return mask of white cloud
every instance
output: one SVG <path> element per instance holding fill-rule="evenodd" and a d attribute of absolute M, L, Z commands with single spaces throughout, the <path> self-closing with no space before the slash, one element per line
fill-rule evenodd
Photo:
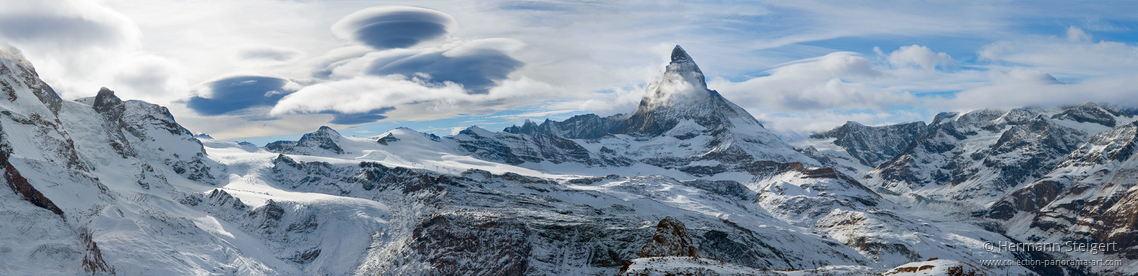
<path fill-rule="evenodd" d="M 993 73 L 997 81 L 991 85 L 965 90 L 955 94 L 952 99 L 930 99 L 927 104 L 935 108 L 954 110 L 967 110 L 987 108 L 1012 108 L 1028 106 L 1055 106 L 1091 102 L 1106 103 L 1119 106 L 1138 107 L 1138 98 L 1133 97 L 1138 94 L 1138 74 L 1106 76 L 1088 79 L 1077 83 L 1065 84 L 1056 82 L 1045 73 L 1028 69 L 1018 69 L 1003 73 Z"/>
<path fill-rule="evenodd" d="M 1105 41 L 1093 42 L 1088 34 L 1076 27 L 1069 27 L 1065 38 L 1053 37 L 1032 37 L 1025 39 L 1000 41 L 983 46 L 977 53 L 981 60 L 991 62 L 998 66 L 1007 63 L 1025 65 L 1061 78 L 1078 78 L 1138 73 L 1138 48 L 1119 42 Z"/>
<path fill-rule="evenodd" d="M 1091 36 L 1085 32 L 1081 29 L 1073 26 L 1069 26 L 1066 33 L 1068 42 L 1077 43 L 1091 42 Z"/>
<path fill-rule="evenodd" d="M 892 52 L 888 57 L 888 61 L 895 67 L 900 67 L 915 66 L 925 70 L 935 70 L 938 65 L 942 68 L 951 67 L 956 65 L 955 61 L 947 54 L 943 52 L 939 53 L 935 53 L 927 47 L 915 44 L 910 46 L 902 46 L 897 50 Z"/>
<path fill-rule="evenodd" d="M 297 101 L 274 109 L 279 114 L 357 111 L 379 107 L 398 107 L 384 114 L 395 120 L 415 120 L 490 113 L 527 105 L 540 105 L 609 114 L 633 111 L 644 90 L 643 85 L 657 77 L 675 43 L 689 50 L 711 81 L 710 86 L 755 114 L 802 114 L 854 109 L 884 110 L 901 104 L 930 109 L 985 107 L 986 102 L 962 100 L 964 96 L 990 100 L 996 106 L 1084 99 L 1070 95 L 1087 94 L 1089 99 L 1121 100 L 1133 85 L 1125 80 L 1138 74 L 1138 49 L 1122 42 L 1096 41 L 1090 32 L 1126 30 L 1116 19 L 1134 19 L 1126 4 L 1104 10 L 1091 5 L 1000 3 L 933 3 L 901 1 L 858 3 L 801 1 L 760 3 L 647 1 L 609 2 L 395 0 L 384 4 L 421 6 L 426 8 L 371 7 L 367 1 L 171 0 L 132 1 L 124 0 L 0 0 L 0 37 L 23 50 L 49 82 L 67 98 L 93 95 L 101 85 L 120 91 L 120 96 L 176 105 L 169 100 L 190 97 L 189 88 L 229 74 L 270 75 L 309 84 L 306 91 L 332 91 L 338 96 L 321 99 L 317 92 L 297 93 Z M 492 75 L 472 76 L 457 70 L 412 70 L 402 67 L 380 72 L 400 74 L 402 78 L 368 75 L 379 60 L 408 62 L 442 61 L 449 58 L 479 56 L 488 49 L 502 54 L 477 61 L 504 61 Z M 396 29 L 368 29 L 368 23 L 391 23 L 400 16 L 411 16 L 428 35 L 409 35 L 412 49 L 374 50 L 399 41 L 366 41 L 360 35 L 385 33 Z M 931 42 L 882 51 L 879 61 L 825 47 L 838 39 L 893 42 L 896 36 Z M 1055 36 L 1025 36 L 1020 20 L 1053 20 L 1074 26 Z M 957 44 L 943 45 L 937 41 L 996 41 L 977 51 L 979 63 L 973 63 Z M 330 114 L 280 115 L 280 118 L 318 124 Z M 963 91 L 952 101 L 920 95 L 947 91 Z M 189 128 L 217 128 L 204 118 L 186 123 Z M 465 81 L 464 90 L 482 86 L 477 95 L 451 93 Z M 1046 82 L 1051 74 L 1071 84 L 1057 86 Z M 33 30 L 54 26 L 71 26 L 41 33 Z M 371 96 L 365 89 L 385 88 Z M 1048 96 L 1044 101 L 1023 95 Z M 324 89 L 310 84 L 325 81 Z M 28 22 L 47 22 L 29 28 Z"/>
<path fill-rule="evenodd" d="M 368 76 L 362 76 L 345 80 L 334 81 L 312 85 L 304 88 L 283 98 L 271 111 L 270 115 L 279 115 L 293 113 L 317 113 L 331 111 L 342 113 L 366 113 L 379 108 L 394 106 L 424 101 L 460 101 L 470 99 L 460 85 L 449 83 L 437 86 L 428 85 L 417 79 L 408 79 L 401 76 L 393 75 L 384 77 Z"/>
<path fill-rule="evenodd" d="M 756 78 L 737 83 L 715 78 L 708 86 L 719 91 L 726 97 L 749 110 L 764 110 L 790 112 L 799 111 L 812 111 L 830 109 L 848 109 L 881 108 L 893 105 L 903 105 L 915 103 L 915 97 L 907 92 L 891 92 L 859 83 L 859 81 L 869 81 L 886 76 L 883 72 L 872 65 L 870 61 L 854 53 L 838 52 L 819 57 L 801 60 L 770 70 L 770 75 Z"/>
<path fill-rule="evenodd" d="M 904 122 L 925 121 L 931 119 L 928 115 L 910 111 L 881 111 L 867 110 L 869 111 L 847 112 L 826 111 L 820 112 L 781 114 L 753 113 L 756 118 L 763 122 L 765 127 L 781 134 L 786 138 L 792 138 L 796 136 L 804 137 L 810 134 L 829 130 L 851 121 L 857 122 L 867 125 L 880 125 Z"/>

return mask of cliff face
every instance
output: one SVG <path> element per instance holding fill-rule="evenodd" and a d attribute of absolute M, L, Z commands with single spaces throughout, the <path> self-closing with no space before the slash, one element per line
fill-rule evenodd
<path fill-rule="evenodd" d="M 1084 257 L 976 251 L 976 243 L 1058 240 L 1112 241 L 1128 248 L 1109 253 L 1128 262 L 1120 268 L 998 266 L 978 270 L 997 274 L 1124 273 L 1134 266 L 1135 198 L 1134 118 L 1096 104 L 1047 109 L 989 110 L 938 115 L 929 125 L 920 122 L 886 126 L 866 126 L 852 122 L 812 138 L 813 147 L 794 148 L 777 138 L 743 110 L 707 87 L 700 69 L 679 46 L 658 81 L 651 85 L 635 113 L 613 116 L 581 115 L 562 122 L 529 123 L 497 133 L 474 127 L 445 138 L 401 128 L 367 138 L 346 137 L 325 126 L 295 141 L 274 142 L 264 147 L 191 136 L 163 106 L 120 99 L 108 88 L 93 97 L 69 101 L 59 99 L 18 54 L 0 51 L 0 170 L 11 193 L 0 193 L 0 234 L 0 265 L 6 273 L 242 274 L 541 275 L 762 274 L 854 274 L 919 271 L 928 266 L 946 271 L 974 272 L 979 260 Z M 44 261 L 61 265 L 43 269 Z"/>
<path fill-rule="evenodd" d="M 1135 239 L 1138 234 L 1138 220 L 1134 219 L 1138 211 L 1135 188 L 1138 183 L 1138 159 L 1134 154 L 1138 145 L 1138 122 L 1118 126 L 1095 135 L 1073 152 L 1044 178 L 1008 194 L 989 208 L 987 216 L 1000 221 L 1004 232 L 1017 239 L 1044 242 L 1084 241 L 1108 243 L 1116 243 L 1116 249 L 1101 254 L 1124 259 L 1133 259 L 1138 256 Z M 1073 258 L 1102 258 L 1085 252 L 1064 253 Z"/>
<path fill-rule="evenodd" d="M 656 227 L 656 232 L 652 237 L 651 241 L 644 246 L 640 253 L 640 258 L 651 257 L 704 257 L 708 256 L 695 247 L 689 234 L 683 223 L 676 219 L 669 216 L 659 221 Z"/>

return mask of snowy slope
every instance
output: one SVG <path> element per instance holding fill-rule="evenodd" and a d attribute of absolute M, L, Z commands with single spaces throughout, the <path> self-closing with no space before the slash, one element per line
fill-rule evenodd
<path fill-rule="evenodd" d="M 369 138 L 346 137 L 325 126 L 295 141 L 274 142 L 264 147 L 191 135 L 162 107 L 138 101 L 120 101 L 109 88 L 88 99 L 60 100 L 14 50 L 4 50 L 0 62 L 0 164 L 12 194 L 0 196 L 6 238 L 0 241 L 0 273 L 232 274 L 537 275 L 590 275 L 692 273 L 762 275 L 877 274 L 930 265 L 945 273 L 949 267 L 976 268 L 988 274 L 1030 274 L 1021 266 L 981 267 L 980 260 L 1028 258 L 1014 253 L 984 251 L 986 242 L 1012 242 L 1017 233 L 994 232 L 988 219 L 969 216 L 964 207 L 943 212 L 934 208 L 957 205 L 916 200 L 976 192 L 968 187 L 990 187 L 991 179 L 1010 179 L 1003 168 L 1021 168 L 1036 156 L 1047 159 L 1060 152 L 1092 156 L 1101 146 L 1079 146 L 1089 135 L 1106 130 L 1106 113 L 1123 134 L 1100 138 L 1102 146 L 1122 139 L 1132 119 L 1092 105 L 1051 110 L 1022 110 L 942 117 L 928 126 L 930 135 L 921 135 L 895 157 L 862 179 L 871 168 L 860 161 L 885 159 L 891 152 L 873 130 L 842 136 L 860 142 L 843 146 L 827 140 L 797 149 L 783 142 L 742 109 L 706 87 L 701 70 L 679 46 L 658 82 L 651 84 L 639 108 L 629 115 L 602 117 L 582 115 L 563 122 L 530 123 L 498 133 L 472 126 L 455 136 L 441 137 L 400 128 Z M 980 176 L 947 188 L 933 188 L 937 171 L 963 155 Z M 1067 174 L 1033 167 L 1021 181 Z M 883 167 L 908 169 L 911 175 L 885 176 Z M 1090 159 L 1057 167 L 1104 165 Z M 976 205 L 1004 194 L 969 198 Z M 979 191 L 1014 190 L 1019 184 Z M 945 152 L 925 145 L 943 145 L 954 148 Z M 931 161 L 903 164 L 902 158 Z M 1109 165 L 1133 169 L 1132 163 Z"/>
<path fill-rule="evenodd" d="M 1024 108 L 1007 111 L 984 110 L 958 114 L 945 113 L 938 116 L 930 126 L 929 133 L 911 143 L 906 150 L 871 171 L 867 185 L 888 193 L 920 200 L 961 202 L 967 208 L 982 208 L 988 206 L 1011 190 L 1039 179 L 1062 161 L 1064 157 L 1093 134 L 1108 129 L 1107 126 L 1091 122 L 1075 122 L 1061 114 L 1081 108 L 1109 109 L 1092 103 L 1079 107 L 1063 109 L 1044 109 Z M 1134 120 L 1120 116 L 1111 120 Z"/>
<path fill-rule="evenodd" d="M 1073 152 L 1056 168 L 1042 179 L 1009 193 L 989 210 L 988 217 L 999 220 L 1004 231 L 1010 236 L 1023 241 L 1053 243 L 1077 242 L 1116 243 L 1105 252 L 1073 251 L 1049 252 L 1060 257 L 1088 260 L 1132 259 L 1137 253 L 1138 227 L 1134 219 L 1138 211 L 1138 158 L 1134 155 L 1138 140 L 1138 123 L 1128 123 L 1097 134 Z M 1138 264 L 1131 262 L 1122 266 L 1091 266 L 1090 271 L 1103 274 L 1133 271 L 1138 268 Z"/>

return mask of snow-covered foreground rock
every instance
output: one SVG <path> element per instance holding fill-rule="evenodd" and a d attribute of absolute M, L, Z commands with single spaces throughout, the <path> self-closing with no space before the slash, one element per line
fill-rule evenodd
<path fill-rule="evenodd" d="M 1125 243 L 1133 234 L 1130 170 L 1134 171 L 1132 117 L 1095 104 L 1052 110 L 983 111 L 939 116 L 935 122 L 876 127 L 853 123 L 792 145 L 780 140 L 746 112 L 706 86 L 701 70 L 679 46 L 659 81 L 650 86 L 640 106 L 630 115 L 581 115 L 562 122 L 527 123 L 497 133 L 473 126 L 453 136 L 441 137 L 400 127 L 370 138 L 346 137 L 325 126 L 294 141 L 273 142 L 263 147 L 190 135 L 163 107 L 137 101 L 122 101 L 106 88 L 92 98 L 62 100 L 43 82 L 15 49 L 0 50 L 0 168 L 12 193 L 0 193 L 1 215 L 0 274 L 309 274 L 456 275 L 759 275 L 982 274 L 1118 273 L 1134 266 L 1132 249 L 1109 255 L 1127 260 L 1125 266 L 1101 268 L 999 265 L 987 261 L 1062 257 L 1092 258 L 1088 255 L 1055 255 L 986 250 L 986 244 L 1079 239 Z M 1095 208 L 1070 202 L 1094 202 Z M 891 140 L 910 141 L 901 147 Z"/>

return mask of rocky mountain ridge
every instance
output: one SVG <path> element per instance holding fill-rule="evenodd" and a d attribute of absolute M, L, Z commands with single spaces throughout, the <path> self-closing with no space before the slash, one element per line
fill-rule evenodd
<path fill-rule="evenodd" d="M 593 275 L 676 273 L 787 275 L 882 274 L 925 268 L 985 274 L 1122 273 L 1135 266 L 1130 251 L 1111 253 L 1129 261 L 1122 267 L 989 266 L 982 261 L 1070 257 L 985 251 L 982 243 L 1055 239 L 1123 242 L 1132 230 L 1129 170 L 1133 170 L 1133 117 L 1099 105 L 943 114 L 932 122 L 873 127 L 853 123 L 815 137 L 809 149 L 781 141 L 745 111 L 708 88 L 694 59 L 677 46 L 660 80 L 651 85 L 634 114 L 605 117 L 581 115 L 562 122 L 529 123 L 497 133 L 474 127 L 443 138 L 401 127 L 369 138 L 346 137 L 326 126 L 295 141 L 274 142 L 262 147 L 195 136 L 178 124 L 165 108 L 137 101 L 122 101 L 109 89 L 76 101 L 60 100 L 15 51 L 0 51 L 0 86 L 9 97 L 0 100 L 0 159 L 11 194 L 0 195 L 7 236 L 0 244 L 4 273 L 178 274 Z M 1047 226 L 1059 221 L 1096 220 L 1080 227 Z M 912 141 L 903 147 L 885 142 L 894 139 Z M 969 203 L 958 206 L 944 202 L 954 197 Z"/>

